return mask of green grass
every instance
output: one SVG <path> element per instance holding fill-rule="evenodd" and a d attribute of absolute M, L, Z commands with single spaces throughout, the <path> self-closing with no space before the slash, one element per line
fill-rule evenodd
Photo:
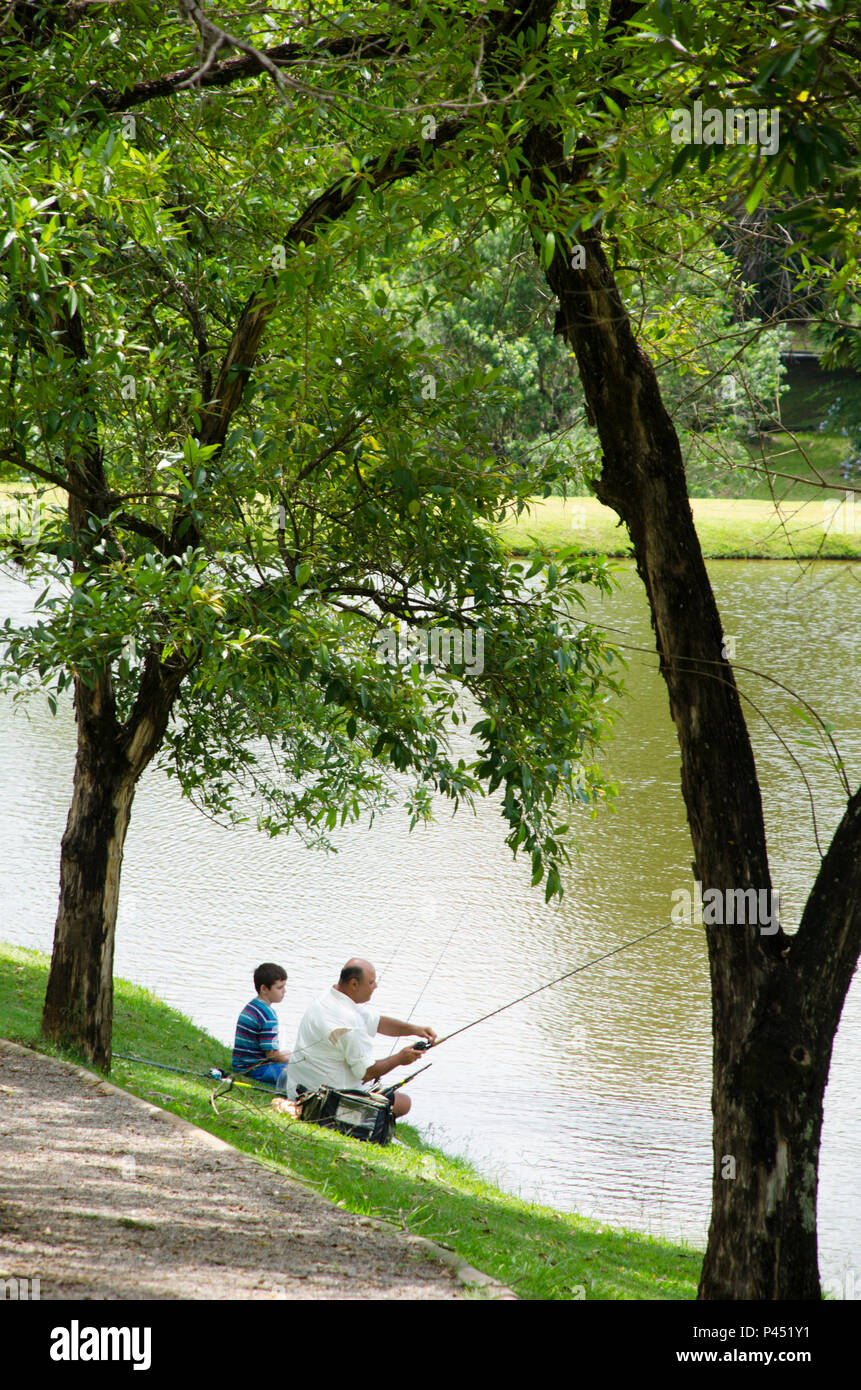
<path fill-rule="evenodd" d="M 691 504 L 697 532 L 705 558 L 798 559 L 822 558 L 861 559 L 861 496 L 848 511 L 840 495 L 829 494 L 828 508 L 843 507 L 831 521 L 821 500 L 803 502 L 785 501 L 777 513 L 772 502 L 758 499 L 693 498 Z M 551 498 L 534 500 L 526 512 L 499 525 L 496 530 L 512 553 L 525 554 L 536 548 L 548 552 L 575 543 L 585 552 L 624 557 L 633 553 L 628 533 L 613 511 L 604 507 L 593 497 Z"/>
<path fill-rule="evenodd" d="M 696 527 L 705 558 L 830 559 L 861 559 L 861 496 L 847 505 L 841 467 L 853 450 L 842 437 L 808 432 L 794 435 L 763 436 L 762 448 L 746 446 L 752 463 L 761 467 L 764 457 L 773 475 L 774 498 L 767 479 L 748 470 L 698 465 L 691 478 L 691 500 Z M 496 529 L 513 554 L 524 554 L 536 548 L 547 552 L 575 542 L 584 552 L 623 557 L 632 553 L 629 535 L 614 513 L 590 496 L 535 499 L 519 518 L 510 518 Z M 0 492 L 27 494 L 28 484 L 0 484 Z M 60 494 L 57 490 L 47 492 L 43 506 L 58 506 Z M 744 458 L 745 450 L 739 444 L 735 452 Z M 817 480 L 821 478 L 831 490 L 824 490 Z"/>
<path fill-rule="evenodd" d="M 809 431 L 764 433 L 754 439 L 712 432 L 682 433 L 681 440 L 684 453 L 688 492 L 691 497 L 716 498 L 747 498 L 765 500 L 819 501 L 828 495 L 826 488 L 845 488 L 844 470 L 851 470 L 856 451 L 849 439 L 841 435 Z"/>
<path fill-rule="evenodd" d="M 523 1202 L 482 1179 L 467 1162 L 425 1145 L 408 1126 L 398 1125 L 400 1143 L 381 1149 L 276 1115 L 264 1096 L 238 1101 L 222 1098 L 217 1116 L 210 1105 L 211 1084 L 115 1059 L 110 1077 L 116 1085 L 187 1118 L 277 1170 L 307 1184 L 350 1211 L 391 1221 L 450 1248 L 527 1299 L 671 1300 L 694 1299 L 702 1255 L 693 1250 Z M 229 1050 L 147 991 L 118 979 L 115 996 L 114 1050 L 194 1069 L 229 1066 Z M 0 1035 L 53 1054 L 69 1056 L 39 1039 L 39 1021 L 49 961 L 38 953 L 0 944 Z"/>
<path fill-rule="evenodd" d="M 790 435 L 764 435 L 761 448 L 757 445 L 746 446 L 752 462 L 757 468 L 767 467 L 771 476 L 771 486 L 768 477 L 754 475 L 751 485 L 745 488 L 744 496 L 771 501 L 773 485 L 775 497 L 782 502 L 815 501 L 819 504 L 832 495 L 823 491 L 822 482 L 838 490 L 838 501 L 844 482 L 842 467 L 853 459 L 855 451 L 845 437 L 800 431 Z M 713 490 L 712 496 L 733 496 L 732 475 Z"/>
<path fill-rule="evenodd" d="M 847 504 L 842 468 L 853 449 L 842 437 L 809 433 L 763 437 L 762 448 L 747 446 L 752 465 L 769 467 L 773 494 L 767 478 L 743 469 L 698 466 L 691 478 L 691 505 L 702 550 L 706 558 L 825 559 L 861 559 L 861 495 Z M 575 542 L 584 552 L 621 556 L 633 553 L 628 533 L 614 512 L 590 496 L 533 500 L 528 511 L 496 528 L 513 554 L 524 554 L 535 548 L 547 552 Z"/>

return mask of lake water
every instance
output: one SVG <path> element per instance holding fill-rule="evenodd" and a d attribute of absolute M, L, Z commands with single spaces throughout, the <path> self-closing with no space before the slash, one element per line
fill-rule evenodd
<path fill-rule="evenodd" d="M 135 801 L 125 855 L 117 937 L 116 972 L 154 990 L 227 1044 L 238 1011 L 251 995 L 251 970 L 263 959 L 279 960 L 289 971 L 288 993 L 280 1011 L 283 1043 L 290 1047 L 301 1012 L 353 953 L 373 959 L 380 979 L 375 1005 L 447 1032 L 573 967 L 669 920 L 674 890 L 692 888 L 691 849 L 679 783 L 679 757 L 639 579 L 626 568 L 619 591 L 599 607 L 630 661 L 617 729 L 602 761 L 622 786 L 615 813 L 576 822 L 580 848 L 561 906 L 548 907 L 529 883 L 529 862 L 511 860 L 496 802 L 452 818 L 444 803 L 437 824 L 408 833 L 406 817 L 394 811 L 337 835 L 338 855 L 323 857 L 290 838 L 272 841 L 249 829 L 223 830 L 201 816 L 156 768 L 144 775 Z M 710 1001 L 702 928 L 675 926 L 453 1039 L 412 1087 L 414 1123 L 432 1142 L 466 1155 L 485 1173 L 524 1197 L 642 1231 L 705 1243 L 710 1199 Z M 736 662 L 792 686 L 832 722 L 854 788 L 861 768 L 861 690 L 856 679 L 858 574 L 850 566 L 822 565 L 805 571 L 779 562 L 714 562 L 709 566 L 727 632 L 736 639 Z M 0 938 L 49 952 L 56 908 L 59 846 L 71 791 L 75 731 L 68 702 L 53 720 L 42 697 L 30 705 L 29 720 L 0 703 L 3 756 L 0 795 Z M 826 1100 L 820 1191 L 820 1244 L 822 1277 L 861 1285 L 861 1117 L 856 1076 L 861 1050 L 861 991 L 856 980 L 844 1010 Z M 800 774 L 761 716 L 749 709 L 763 791 L 774 885 L 780 889 L 783 921 L 794 929 L 818 863 L 810 806 Z M 796 742 L 812 735 L 787 713 L 794 701 L 759 676 L 741 672 L 741 687 L 790 741 L 812 784 L 821 844 L 825 846 L 844 808 L 838 778 L 815 751 Z M 24 584 L 0 574 L 0 618 L 28 612 L 32 598 Z"/>

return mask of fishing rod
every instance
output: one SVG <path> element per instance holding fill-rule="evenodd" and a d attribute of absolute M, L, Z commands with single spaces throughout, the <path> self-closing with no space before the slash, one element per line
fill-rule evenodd
<path fill-rule="evenodd" d="M 394 1093 L 404 1086 L 408 1084 L 423 1072 L 429 1069 L 433 1064 L 427 1063 L 406 1077 L 384 1088 L 373 1089 L 368 1093 L 372 1096 L 379 1096 L 385 1099 L 392 1108 Z"/>
<path fill-rule="evenodd" d="M 129 1054 L 113 1051 L 111 1057 L 130 1061 L 140 1064 L 180 1074 L 189 1075 L 211 1080 L 223 1080 L 225 1073 L 214 1067 L 205 1072 L 167 1064 L 137 1057 Z"/>
<path fill-rule="evenodd" d="M 114 1057 L 174 1073 L 193 1076 L 206 1080 L 212 1080 L 222 1084 L 222 1089 L 216 1088 L 215 1095 L 222 1095 L 235 1086 L 256 1090 L 269 1095 L 275 1094 L 275 1088 L 227 1073 L 213 1066 L 205 1072 L 176 1066 L 113 1051 Z"/>
<path fill-rule="evenodd" d="M 427 1063 L 426 1065 L 418 1069 L 403 1079 L 385 1088 L 384 1093 L 392 1093 L 409 1083 L 417 1076 L 431 1067 L 433 1063 Z"/>
<path fill-rule="evenodd" d="M 661 926 L 644 933 L 631 941 L 626 942 L 556 978 L 529 991 L 510 1002 L 457 1029 L 432 1043 L 422 1039 L 411 1045 L 414 1050 L 422 1052 L 439 1046 L 443 1043 L 527 999 L 578 974 L 594 965 L 615 955 L 669 928 L 674 923 L 666 923 Z"/>

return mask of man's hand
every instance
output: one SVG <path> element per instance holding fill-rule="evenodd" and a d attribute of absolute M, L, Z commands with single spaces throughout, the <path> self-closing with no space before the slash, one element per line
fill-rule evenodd
<path fill-rule="evenodd" d="M 362 1079 L 366 1082 L 379 1079 L 397 1067 L 410 1065 L 424 1058 L 425 1053 L 413 1047 L 408 1046 L 386 1058 L 379 1059 L 368 1067 Z"/>
<path fill-rule="evenodd" d="M 411 1030 L 414 1035 L 420 1038 L 427 1040 L 431 1047 L 436 1041 L 437 1035 L 433 1029 L 428 1027 L 423 1027 L 413 1026 Z"/>

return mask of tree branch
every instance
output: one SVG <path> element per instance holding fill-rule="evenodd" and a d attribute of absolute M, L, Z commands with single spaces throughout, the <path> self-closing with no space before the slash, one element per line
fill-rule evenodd
<path fill-rule="evenodd" d="M 88 93 L 110 114 L 136 109 L 153 100 L 170 96 L 191 86 L 222 88 L 238 80 L 257 75 L 264 69 L 264 62 L 283 78 L 282 69 L 304 62 L 321 61 L 325 55 L 353 59 L 357 62 L 396 56 L 401 46 L 389 34 L 381 33 L 367 36 L 349 36 L 324 42 L 311 51 L 300 44 L 286 43 L 211 65 L 205 70 L 198 64 L 181 69 L 173 73 L 140 82 L 122 91 L 95 87 Z"/>
<path fill-rule="evenodd" d="M 829 1019 L 832 1033 L 836 1031 L 846 994 L 861 953 L 861 791 L 860 787 L 849 800 L 842 820 L 823 859 L 805 906 L 798 931 L 791 942 L 790 961 L 802 981 L 806 997 L 813 1002 L 813 1014 L 821 1009 Z"/>
<path fill-rule="evenodd" d="M 424 167 L 435 149 L 451 142 L 464 128 L 464 120 L 452 118 L 439 124 L 434 141 L 416 142 L 407 147 L 397 147 L 364 174 L 341 177 L 310 203 L 287 231 L 283 244 L 286 250 L 312 244 L 326 225 L 341 218 L 351 209 L 360 193 L 366 188 L 377 189 L 414 174 Z M 261 289 L 252 294 L 243 309 L 219 371 L 213 394 L 213 402 L 203 418 L 199 441 L 202 445 L 223 444 L 249 375 L 255 363 L 265 328 L 279 301 L 277 275 L 269 273 Z"/>

